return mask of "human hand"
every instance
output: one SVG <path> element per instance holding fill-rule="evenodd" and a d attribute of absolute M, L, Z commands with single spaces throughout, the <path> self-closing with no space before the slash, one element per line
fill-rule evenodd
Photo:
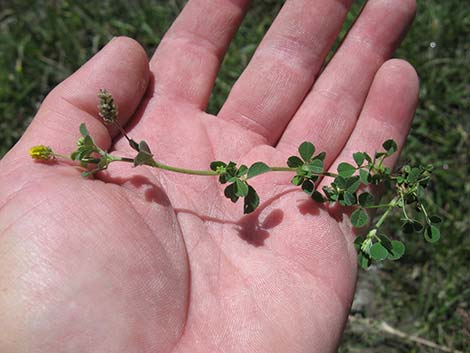
<path fill-rule="evenodd" d="M 386 138 L 404 142 L 417 100 L 418 80 L 412 67 L 402 60 L 387 60 L 411 21 L 415 10 L 414 1 L 370 0 L 343 44 L 324 71 L 313 82 L 340 28 L 351 1 L 288 0 L 216 118 L 204 112 L 220 62 L 247 6 L 247 0 L 220 1 L 216 7 L 212 1 L 194 0 L 188 4 L 160 44 L 150 63 L 138 43 L 126 38 L 116 38 L 84 66 L 49 94 L 26 133 L 0 163 L 0 276 L 0 352 L 331 352 L 337 348 L 353 295 L 357 267 L 351 227 L 341 218 L 341 210 L 320 207 L 292 187 L 285 175 L 260 176 L 253 182 L 262 199 L 259 210 L 245 217 L 238 206 L 227 202 L 215 178 L 176 175 L 165 171 L 114 165 L 93 180 L 81 178 L 78 169 L 60 162 L 51 166 L 30 162 L 27 151 L 31 146 L 45 142 L 59 153 L 71 153 L 78 136 L 78 127 L 83 121 L 99 146 L 122 155 L 129 153 L 128 143 L 97 120 L 97 91 L 103 87 L 112 92 L 120 109 L 119 118 L 131 137 L 147 140 L 159 161 L 183 167 L 206 169 L 212 160 L 234 160 L 248 164 L 259 159 L 278 166 L 306 139 L 327 153 L 326 166 L 332 169 L 341 161 L 349 161 L 353 151 L 375 152 Z"/>

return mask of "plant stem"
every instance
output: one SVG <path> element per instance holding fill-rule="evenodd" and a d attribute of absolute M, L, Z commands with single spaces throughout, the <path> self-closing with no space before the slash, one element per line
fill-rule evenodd
<path fill-rule="evenodd" d="M 388 205 L 388 208 L 382 215 L 375 225 L 374 229 L 375 228 L 378 229 L 383 223 L 388 216 L 391 211 L 396 205 L 398 202 L 400 198 L 400 196 L 396 196 L 396 197 L 392 199 Z"/>
<path fill-rule="evenodd" d="M 220 175 L 218 172 L 210 170 L 197 170 L 175 167 L 171 166 L 155 161 L 153 161 L 149 166 L 157 168 L 174 172 L 193 175 L 214 176 Z M 295 172 L 297 168 L 283 167 L 270 167 L 271 171 L 275 172 L 279 171 L 282 172 Z M 131 163 L 134 163 L 134 159 L 130 158 L 113 156 L 113 161 L 119 161 Z M 322 173 L 312 173 L 315 175 L 321 176 L 325 176 L 338 177 L 335 173 L 324 172 Z"/>
<path fill-rule="evenodd" d="M 174 172 L 188 174 L 195 175 L 216 176 L 220 174 L 215 171 L 209 170 L 196 170 L 181 168 L 169 166 L 153 160 L 150 166 Z"/>

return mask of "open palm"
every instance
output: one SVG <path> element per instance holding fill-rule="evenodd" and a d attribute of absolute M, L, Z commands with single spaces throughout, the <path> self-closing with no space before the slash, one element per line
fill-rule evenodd
<path fill-rule="evenodd" d="M 115 163 L 93 180 L 80 178 L 80 171 L 64 162 L 50 165 L 28 161 L 27 150 L 35 144 L 47 144 L 60 154 L 73 151 L 80 123 L 85 122 L 98 145 L 116 155 L 132 156 L 128 143 L 96 119 L 98 88 L 108 88 L 118 102 L 120 119 L 135 140 L 146 139 L 159 162 L 194 169 L 207 169 L 212 160 L 232 160 L 247 164 L 261 160 L 281 167 L 300 142 L 308 140 L 327 153 L 326 166 L 332 168 L 356 151 L 374 152 L 387 137 L 404 142 L 416 102 L 418 83 L 414 69 L 404 61 L 388 59 L 414 15 L 414 1 L 370 0 L 333 59 L 315 80 L 326 55 L 338 33 L 351 1 L 308 0 L 288 0 L 217 117 L 204 112 L 220 62 L 246 8 L 246 0 L 228 1 L 191 0 L 165 36 L 150 63 L 141 47 L 129 38 L 116 38 L 78 71 L 49 94 L 25 135 L 0 163 L 0 352 L 328 352 L 336 350 L 354 291 L 356 268 L 353 234 L 341 211 L 320 207 L 289 185 L 290 175 L 268 173 L 253 180 L 262 201 L 257 212 L 243 216 L 241 205 L 228 202 L 215 178 L 184 175 Z"/>

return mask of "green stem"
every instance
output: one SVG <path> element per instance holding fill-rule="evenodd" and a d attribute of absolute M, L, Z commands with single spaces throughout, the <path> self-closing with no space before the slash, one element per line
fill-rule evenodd
<path fill-rule="evenodd" d="M 174 172 L 187 174 L 194 175 L 215 176 L 220 174 L 215 171 L 209 170 L 197 170 L 175 167 L 171 166 L 155 161 L 153 161 L 149 166 L 166 170 Z M 283 167 L 270 167 L 271 171 L 275 172 L 279 171 L 284 172 L 295 172 L 297 168 Z M 131 163 L 134 163 L 134 159 L 130 158 L 113 156 L 113 161 L 119 161 Z M 312 173 L 315 175 L 321 176 L 325 176 L 338 177 L 335 173 L 324 172 L 322 173 Z"/>
<path fill-rule="evenodd" d="M 383 204 L 368 206 L 363 207 L 366 209 L 370 209 L 383 208 L 392 206 L 391 203 L 386 203 L 388 204 Z"/>
<path fill-rule="evenodd" d="M 209 170 L 195 170 L 183 168 L 173 167 L 153 160 L 150 166 L 157 168 L 174 172 L 188 174 L 195 175 L 216 176 L 220 174 L 215 171 Z"/>
<path fill-rule="evenodd" d="M 396 205 L 398 202 L 400 198 L 400 196 L 395 196 L 397 197 L 393 198 L 389 204 L 388 208 L 382 215 L 375 225 L 374 228 L 378 229 L 383 223 L 388 216 L 391 211 Z"/>
<path fill-rule="evenodd" d="M 275 171 L 286 172 L 295 172 L 297 168 L 285 167 L 270 167 L 271 171 L 277 172 Z M 313 175 L 320 176 L 324 176 L 337 177 L 338 175 L 338 174 L 327 172 L 323 172 L 321 173 L 312 173 Z"/>

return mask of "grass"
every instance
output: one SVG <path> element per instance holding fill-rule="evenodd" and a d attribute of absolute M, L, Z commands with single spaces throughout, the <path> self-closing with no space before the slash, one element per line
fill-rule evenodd
<path fill-rule="evenodd" d="M 426 338 L 438 344 L 463 350 L 470 344 L 470 282 L 467 270 L 470 248 L 469 166 L 470 96 L 470 12 L 464 0 L 418 0 L 418 14 L 410 33 L 395 56 L 408 59 L 416 68 L 421 78 L 421 97 L 415 120 L 402 158 L 420 163 L 434 163 L 436 170 L 428 202 L 430 209 L 446 217 L 442 229 L 443 239 L 435 245 L 424 244 L 421 239 L 411 242 L 403 261 L 377 267 L 360 275 L 357 302 L 366 299 L 365 305 L 354 305 L 365 316 L 377 322 L 384 321 L 399 330 Z M 111 38 L 116 35 L 128 35 L 138 40 L 150 53 L 183 6 L 184 0 L 146 1 L 103 0 L 98 4 L 94 1 L 36 1 L 16 0 L 6 2 L 0 11 L 0 157 L 14 144 L 30 121 L 42 100 L 52 87 L 72 73 Z M 281 0 L 256 1 L 225 58 L 210 103 L 209 112 L 217 112 L 232 85 L 248 62 L 256 47 L 281 5 Z M 349 322 L 339 352 L 433 352 L 437 351 L 380 332 L 374 325 L 365 326 L 355 322 Z M 403 237 L 399 217 L 387 230 L 392 236 Z M 348 19 L 350 25 L 361 4 L 357 3 Z"/>

